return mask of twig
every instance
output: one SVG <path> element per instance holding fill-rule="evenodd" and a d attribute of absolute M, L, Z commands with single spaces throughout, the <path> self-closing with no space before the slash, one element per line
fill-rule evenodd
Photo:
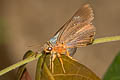
<path fill-rule="evenodd" d="M 20 66 L 30 62 L 34 60 L 39 58 L 42 54 L 38 54 L 35 58 L 35 56 L 30 57 L 19 62 L 8 67 L 0 71 L 0 76 L 16 68 Z"/>
<path fill-rule="evenodd" d="M 120 40 L 120 36 L 111 36 L 113 37 L 109 37 L 99 38 L 94 40 L 93 44 L 103 43 L 107 42 L 116 41 Z"/>
<path fill-rule="evenodd" d="M 18 67 L 22 65 L 32 61 L 39 58 L 42 54 L 38 54 L 36 57 L 34 56 L 31 57 L 23 60 L 19 62 L 8 67 L 0 71 L 0 76 Z M 120 40 L 120 36 L 112 36 L 114 37 L 109 37 L 99 38 L 94 40 L 93 44 L 103 43 L 107 42 L 116 41 Z"/>

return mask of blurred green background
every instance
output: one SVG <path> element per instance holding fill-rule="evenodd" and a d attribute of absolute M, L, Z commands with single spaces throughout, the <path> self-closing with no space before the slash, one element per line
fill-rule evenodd
<path fill-rule="evenodd" d="M 74 14 L 75 11 L 85 3 L 89 2 L 93 8 L 95 14 L 94 25 L 96 26 L 97 30 L 96 34 L 96 38 L 110 36 L 120 35 L 120 1 L 118 0 L 0 0 L 0 70 L 1 70 L 21 60 L 25 52 L 31 49 L 35 51 L 41 47 L 29 47 L 27 46 L 36 45 L 40 45 L 51 38 L 54 33 Z M 116 42 L 115 42 L 100 44 L 94 45 L 78 49 L 74 57 L 76 59 L 81 63 L 85 65 L 96 73 L 99 77 L 103 76 L 106 70 L 115 56 L 120 49 L 120 41 Z M 14 70 L 2 76 L 0 76 L 0 80 L 14 80 L 15 78 L 16 70 Z M 28 65 L 28 69 L 33 80 L 34 80 L 34 77 L 36 65 L 36 61 L 34 61 L 29 64 Z"/>

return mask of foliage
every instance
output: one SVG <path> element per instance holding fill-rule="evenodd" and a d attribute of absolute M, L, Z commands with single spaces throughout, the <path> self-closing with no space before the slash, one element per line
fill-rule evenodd
<path fill-rule="evenodd" d="M 117 56 L 115 58 L 110 66 L 104 76 L 103 80 L 120 80 L 120 51 Z"/>

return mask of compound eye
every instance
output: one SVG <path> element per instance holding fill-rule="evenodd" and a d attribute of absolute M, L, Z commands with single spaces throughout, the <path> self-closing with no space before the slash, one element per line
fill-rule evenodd
<path fill-rule="evenodd" d="M 51 51 L 52 49 L 52 47 L 48 47 L 48 51 Z"/>

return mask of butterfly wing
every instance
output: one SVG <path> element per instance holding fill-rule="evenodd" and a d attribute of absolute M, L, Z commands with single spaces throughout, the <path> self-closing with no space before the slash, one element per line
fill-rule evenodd
<path fill-rule="evenodd" d="M 94 26 L 93 26 L 91 22 L 94 18 L 93 16 L 93 14 L 94 16 L 93 11 L 89 4 L 85 4 L 83 7 L 78 10 L 68 22 L 64 24 L 62 29 L 59 34 L 57 41 L 61 43 L 65 43 L 67 46 L 72 47 L 79 47 L 84 46 L 91 43 L 93 40 L 94 35 L 96 30 Z"/>

